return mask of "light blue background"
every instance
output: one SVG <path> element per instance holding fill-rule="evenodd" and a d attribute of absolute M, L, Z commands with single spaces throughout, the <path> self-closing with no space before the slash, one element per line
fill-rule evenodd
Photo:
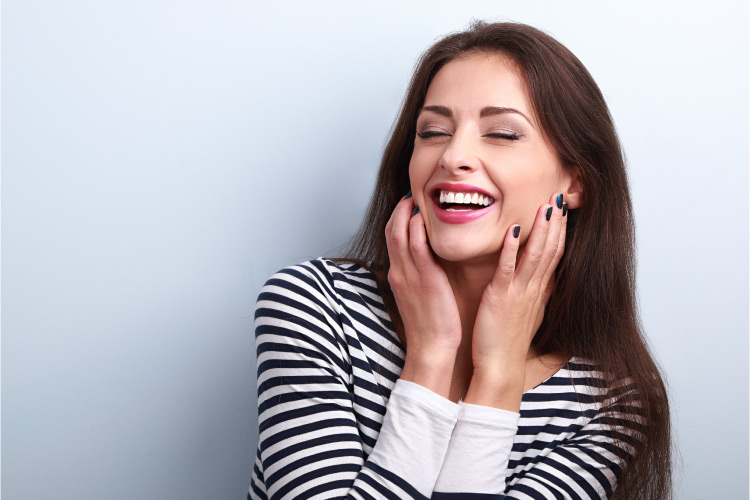
<path fill-rule="evenodd" d="M 748 499 L 748 3 L 740 0 L 708 3 L 567 1 L 509 2 L 289 2 L 125 0 L 96 1 L 4 0 L 2 7 L 2 493 L 4 499 L 240 499 L 249 485 L 256 435 L 252 311 L 259 287 L 276 268 L 333 251 L 354 231 L 366 206 L 382 149 L 417 57 L 439 35 L 466 27 L 471 17 L 523 21 L 549 31 L 581 58 L 599 83 L 609 103 L 628 156 L 638 225 L 640 303 L 644 325 L 671 387 L 676 441 L 681 451 L 678 499 Z"/>

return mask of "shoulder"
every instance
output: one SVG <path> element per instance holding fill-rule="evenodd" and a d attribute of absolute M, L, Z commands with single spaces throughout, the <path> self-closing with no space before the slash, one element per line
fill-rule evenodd
<path fill-rule="evenodd" d="M 598 363 L 585 358 L 572 357 L 565 368 L 570 375 L 571 379 L 585 382 L 584 385 L 589 385 L 597 388 L 602 397 L 607 400 L 618 399 L 622 399 L 637 392 L 635 388 L 633 378 L 626 376 L 620 377 L 606 370 L 602 369 Z"/>
<path fill-rule="evenodd" d="M 270 277 L 261 290 L 256 304 L 255 315 L 256 324 L 260 318 L 288 319 L 291 315 L 316 323 L 324 323 L 340 329 L 354 321 L 366 324 L 378 324 L 388 328 L 390 324 L 375 278 L 369 270 L 355 263 L 334 261 L 326 258 L 319 258 L 282 269 Z"/>
<path fill-rule="evenodd" d="M 328 364 L 332 359 L 345 373 L 346 365 L 345 347 L 346 343 L 342 322 L 342 309 L 341 282 L 348 282 L 347 274 L 356 274 L 358 270 L 345 266 L 340 266 L 327 259 L 319 258 L 281 269 L 270 277 L 260 291 L 255 308 L 254 320 L 256 343 L 259 359 L 270 350 L 276 355 L 287 356 L 289 352 Z"/>
<path fill-rule="evenodd" d="M 632 377 L 618 377 L 607 371 L 602 369 L 598 364 L 590 360 L 581 358 L 572 358 L 566 367 L 567 373 L 577 394 L 583 394 L 585 399 L 596 408 L 596 416 L 592 421 L 614 430 L 638 437 L 644 423 L 641 413 L 641 407 L 639 394 Z"/>
<path fill-rule="evenodd" d="M 270 277 L 261 290 L 256 304 L 254 321 L 256 346 L 259 356 L 269 350 L 281 352 L 292 351 L 319 359 L 326 363 L 334 362 L 340 369 L 342 374 L 349 373 L 347 366 L 352 362 L 350 353 L 353 349 L 363 353 L 361 357 L 373 358 L 372 350 L 377 351 L 377 345 L 396 343 L 374 276 L 370 271 L 356 263 L 335 261 L 325 258 L 319 258 L 281 269 Z"/>
<path fill-rule="evenodd" d="M 555 398 L 589 406 L 588 411 L 599 411 L 612 403 L 614 399 L 618 399 L 625 392 L 632 389 L 632 381 L 628 379 L 621 380 L 601 368 L 600 364 L 588 358 L 574 356 L 564 363 L 560 369 L 549 378 L 529 392 L 529 399 L 541 399 L 547 401 Z"/>
<path fill-rule="evenodd" d="M 608 378 L 605 373 L 601 371 L 598 365 L 594 362 L 588 359 L 574 356 L 563 363 L 559 370 L 539 386 L 559 386 L 571 391 L 588 393 L 593 394 L 599 394 L 607 387 Z"/>
<path fill-rule="evenodd" d="M 601 369 L 597 363 L 587 358 L 577 357 L 573 356 L 563 367 L 563 372 L 567 374 L 570 379 L 574 381 L 578 381 L 581 385 L 591 385 L 599 387 L 605 386 L 609 378 Z"/>
<path fill-rule="evenodd" d="M 270 277 L 261 290 L 259 301 L 268 293 L 297 298 L 306 298 L 331 303 L 339 303 L 352 293 L 365 296 L 380 301 L 380 294 L 373 274 L 367 269 L 353 262 L 341 262 L 321 257 L 281 269 Z"/>

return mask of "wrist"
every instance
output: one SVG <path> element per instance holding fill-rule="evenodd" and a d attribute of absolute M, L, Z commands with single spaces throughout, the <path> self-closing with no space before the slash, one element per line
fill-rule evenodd
<path fill-rule="evenodd" d="M 430 390 L 443 397 L 448 398 L 449 396 L 456 353 L 448 351 L 436 351 L 431 352 L 419 351 L 415 352 L 407 351 L 403 369 L 400 378 L 420 385 Z"/>
<path fill-rule="evenodd" d="M 475 369 L 464 401 L 467 403 L 492 407 L 514 412 L 519 412 L 525 379 L 525 369 L 517 369 L 493 370 L 483 369 L 479 370 Z"/>

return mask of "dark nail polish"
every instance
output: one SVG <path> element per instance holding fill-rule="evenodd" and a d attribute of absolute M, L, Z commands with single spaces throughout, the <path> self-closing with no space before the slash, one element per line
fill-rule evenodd
<path fill-rule="evenodd" d="M 516 225 L 513 230 L 513 236 L 514 238 L 518 238 L 520 234 L 520 225 Z"/>
<path fill-rule="evenodd" d="M 416 205 L 412 214 L 412 216 L 413 216 L 419 213 L 419 207 L 417 206 Z"/>
<path fill-rule="evenodd" d="M 404 199 L 408 199 L 412 197 L 412 192 L 410 189 L 409 192 L 405 195 Z"/>
<path fill-rule="evenodd" d="M 562 210 L 562 216 L 566 216 L 568 212 L 568 205 L 567 203 L 563 203 Z"/>
<path fill-rule="evenodd" d="M 546 220 L 549 221 L 551 217 L 552 213 L 553 207 L 548 207 L 547 211 L 545 215 Z"/>
<path fill-rule="evenodd" d="M 557 205 L 558 208 L 562 208 L 563 204 L 563 194 L 559 194 L 556 199 Z"/>

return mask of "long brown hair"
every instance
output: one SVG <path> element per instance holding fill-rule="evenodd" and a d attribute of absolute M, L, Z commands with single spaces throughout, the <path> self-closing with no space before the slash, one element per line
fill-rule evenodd
<path fill-rule="evenodd" d="M 632 441 L 636 455 L 627 459 L 614 498 L 661 500 L 671 498 L 671 463 L 669 407 L 664 384 L 643 337 L 637 310 L 635 287 L 635 236 L 633 214 L 624 158 L 611 116 L 600 90 L 582 63 L 565 47 L 547 34 L 524 24 L 475 22 L 469 30 L 445 36 L 425 52 L 418 63 L 383 155 L 374 192 L 362 226 L 352 241 L 345 258 L 364 264 L 374 273 L 399 337 L 404 341 L 401 319 L 386 278 L 389 262 L 384 232 L 386 224 L 397 203 L 410 187 L 408 170 L 414 143 L 417 117 L 432 79 L 444 65 L 459 56 L 479 52 L 502 54 L 515 62 L 525 80 L 529 97 L 536 116 L 563 164 L 580 172 L 584 194 L 581 208 L 569 211 L 565 252 L 557 270 L 555 290 L 548 303 L 543 322 L 534 339 L 534 345 L 540 353 L 553 352 L 590 359 L 610 378 L 610 391 L 627 380 L 639 407 L 642 434 Z"/>

